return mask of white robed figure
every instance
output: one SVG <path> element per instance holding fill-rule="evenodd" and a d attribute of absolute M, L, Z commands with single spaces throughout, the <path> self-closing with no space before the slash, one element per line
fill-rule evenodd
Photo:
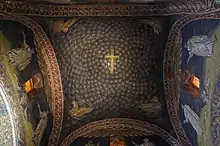
<path fill-rule="evenodd" d="M 24 32 L 23 33 L 23 38 L 24 38 L 22 46 L 20 48 L 16 48 L 11 50 L 8 52 L 9 62 L 12 66 L 20 71 L 22 71 L 29 65 L 31 61 L 32 55 L 34 53 L 34 49 L 31 49 L 27 43 L 26 42 L 26 38 Z"/>
<path fill-rule="evenodd" d="M 189 53 L 189 58 L 188 56 L 187 62 L 187 64 L 194 55 L 198 56 L 207 57 L 211 57 L 213 53 L 213 49 L 214 41 L 215 43 L 217 38 L 213 39 L 209 37 L 206 35 L 202 35 L 200 36 L 193 36 L 189 39 L 185 45 L 185 46 L 187 49 Z"/>
<path fill-rule="evenodd" d="M 48 122 L 47 114 L 49 114 L 45 111 L 42 111 L 40 107 L 40 105 L 38 102 L 38 107 L 40 115 L 40 120 L 34 133 L 33 139 L 36 145 L 36 146 L 40 146 L 40 143 L 43 136 L 45 130 L 47 126 L 47 120 Z"/>
<path fill-rule="evenodd" d="M 184 119 L 184 124 L 186 123 L 190 123 L 196 132 L 199 137 L 202 138 L 203 134 L 203 129 L 201 127 L 201 123 L 199 118 L 197 114 L 187 105 L 181 105 L 181 106 L 184 111 L 185 121 Z"/>

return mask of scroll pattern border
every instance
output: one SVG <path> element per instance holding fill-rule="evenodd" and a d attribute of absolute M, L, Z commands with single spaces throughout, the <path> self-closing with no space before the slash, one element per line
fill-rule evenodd
<path fill-rule="evenodd" d="M 48 81 L 50 86 L 51 92 L 52 101 L 53 121 L 53 125 L 51 135 L 49 140 L 48 145 L 58 145 L 60 133 L 62 128 L 63 116 L 64 107 L 63 98 L 63 94 L 61 78 L 59 67 L 53 48 L 47 36 L 41 27 L 35 22 L 31 19 L 25 16 L 13 15 L 4 12 L 0 12 L 1 19 L 10 20 L 16 21 L 21 23 L 28 27 L 34 32 L 36 39 L 37 43 L 43 48 L 37 51 L 37 53 L 41 54 L 45 61 L 46 62 L 41 62 L 44 60 L 39 60 L 40 68 L 44 64 L 46 68 L 47 72 L 46 73 L 48 76 Z M 44 70 L 45 69 L 42 68 L 40 69 Z"/>
<path fill-rule="evenodd" d="M 0 0 L 0 10 L 8 13 L 15 14 L 33 16 L 57 17 L 62 17 L 85 16 L 162 16 L 176 14 L 180 14 L 203 13 L 215 10 L 213 0 L 185 0 L 178 2 L 176 2 L 161 4 L 110 4 L 112 5 L 106 4 L 78 4 L 57 6 L 53 5 L 39 4 L 33 4 L 29 3 L 19 0 Z"/>
<path fill-rule="evenodd" d="M 61 146 L 65 146 L 70 145 L 73 141 L 79 137 L 89 137 L 90 135 L 97 136 L 97 132 L 100 130 L 102 131 L 108 129 L 108 131 L 105 131 L 105 136 L 118 136 L 117 133 L 118 135 L 117 131 L 125 131 L 122 133 L 120 133 L 120 136 L 127 136 L 129 135 L 129 131 L 130 129 L 135 132 L 136 131 L 140 131 L 139 134 L 139 135 L 143 136 L 150 135 L 156 135 L 160 136 L 172 146 L 178 146 L 180 145 L 179 142 L 166 131 L 159 127 L 153 124 L 148 123 L 148 122 L 131 119 L 119 118 L 113 119 L 107 119 L 93 122 L 81 127 L 73 132 L 65 138 L 66 139 L 62 141 Z"/>
<path fill-rule="evenodd" d="M 183 128 L 179 119 L 178 111 L 179 111 L 176 106 L 176 103 L 180 97 L 180 84 L 181 68 L 180 59 L 181 55 L 180 46 L 181 30 L 184 26 L 193 21 L 203 19 L 220 19 L 220 15 L 219 11 L 214 13 L 207 14 L 201 15 L 192 15 L 186 16 L 182 18 L 175 23 L 171 29 L 168 39 L 165 51 L 164 58 L 164 82 L 165 94 L 167 105 L 168 110 L 171 122 L 175 130 L 177 136 L 180 142 L 185 146 L 189 146 L 191 145 L 187 136 Z"/>

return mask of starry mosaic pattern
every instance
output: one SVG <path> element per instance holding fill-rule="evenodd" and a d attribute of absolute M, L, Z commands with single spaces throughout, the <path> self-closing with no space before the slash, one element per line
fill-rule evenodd
<path fill-rule="evenodd" d="M 67 33 L 60 33 L 54 40 L 54 44 L 59 64 L 62 77 L 65 100 L 67 110 L 69 110 L 71 106 L 71 101 L 75 101 L 79 102 L 79 106 L 88 107 L 92 107 L 93 111 L 86 116 L 83 121 L 91 121 L 100 119 L 118 117 L 144 119 L 145 117 L 139 107 L 139 104 L 151 100 L 153 96 L 161 96 L 161 92 L 162 86 L 155 83 L 153 78 L 154 70 L 156 66 L 156 59 L 159 51 L 157 49 L 157 38 L 154 33 L 153 28 L 148 25 L 135 22 L 130 20 L 94 19 L 83 19 L 78 21 L 71 27 Z M 109 70 L 109 64 L 110 60 L 105 58 L 105 56 L 111 54 L 111 49 L 115 50 L 113 54 L 119 56 L 114 65 L 115 69 L 113 75 Z"/>

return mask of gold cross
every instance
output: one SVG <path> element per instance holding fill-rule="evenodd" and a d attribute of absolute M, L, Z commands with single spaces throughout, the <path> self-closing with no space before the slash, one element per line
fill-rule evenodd
<path fill-rule="evenodd" d="M 110 73 L 112 73 L 113 74 L 114 73 L 115 66 L 114 67 L 116 59 L 118 59 L 119 58 L 119 56 L 116 56 L 114 55 L 114 49 L 111 49 L 111 54 L 110 55 L 107 55 L 105 56 L 106 59 L 110 59 L 110 65 L 109 66 L 110 66 Z M 109 63 L 108 64 L 109 64 Z"/>

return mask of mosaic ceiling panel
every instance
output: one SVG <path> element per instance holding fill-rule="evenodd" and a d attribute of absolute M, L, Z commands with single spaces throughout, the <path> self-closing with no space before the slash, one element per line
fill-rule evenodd
<path fill-rule="evenodd" d="M 154 30 L 150 25 L 129 20 L 105 19 L 82 19 L 77 21 L 69 29 L 66 33 L 58 33 L 54 40 L 54 44 L 61 72 L 65 102 L 65 115 L 66 113 L 65 122 L 69 125 L 67 130 L 70 130 L 71 124 L 76 125 L 90 122 L 96 120 L 110 118 L 133 118 L 145 120 L 150 117 L 153 118 L 158 117 L 162 114 L 162 110 L 164 101 L 163 90 L 163 84 L 159 81 L 159 76 L 154 75 L 159 66 L 156 58 L 164 53 L 156 50 L 159 46 L 155 42 L 158 38 Z"/>

